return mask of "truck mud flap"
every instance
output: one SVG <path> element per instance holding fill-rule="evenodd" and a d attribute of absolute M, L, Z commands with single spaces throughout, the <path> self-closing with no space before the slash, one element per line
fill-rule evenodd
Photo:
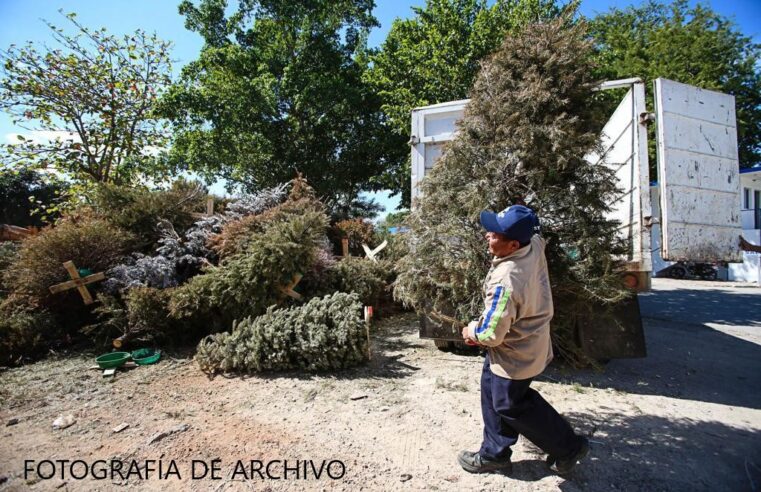
<path fill-rule="evenodd" d="M 639 305 L 638 296 L 635 295 L 617 305 L 609 314 L 591 317 L 580 317 L 577 321 L 577 341 L 585 354 L 594 359 L 601 360 L 624 358 L 635 358 L 646 357 L 646 346 Z"/>

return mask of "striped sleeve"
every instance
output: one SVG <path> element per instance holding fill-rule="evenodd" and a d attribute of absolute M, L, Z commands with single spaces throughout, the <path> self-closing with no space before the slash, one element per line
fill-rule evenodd
<path fill-rule="evenodd" d="M 488 293 L 485 304 L 485 310 L 482 315 L 479 324 L 475 330 L 475 337 L 479 343 L 489 346 L 500 345 L 511 325 L 509 311 L 509 306 L 511 298 L 511 293 L 509 289 L 502 285 L 498 285 Z"/>

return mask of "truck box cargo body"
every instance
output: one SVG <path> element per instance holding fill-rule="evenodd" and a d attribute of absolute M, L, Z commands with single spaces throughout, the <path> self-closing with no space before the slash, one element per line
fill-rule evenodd
<path fill-rule="evenodd" d="M 619 234 L 630 240 L 631 247 L 626 259 L 626 271 L 652 273 L 650 229 L 653 221 L 649 189 L 650 178 L 649 171 L 647 126 L 654 118 L 657 124 L 658 180 L 661 187 L 660 200 L 663 260 L 679 260 L 736 262 L 742 259 L 737 240 L 742 231 L 740 220 L 740 180 L 734 105 L 734 97 L 663 79 L 654 81 L 656 116 L 648 112 L 645 105 L 645 84 L 638 78 L 601 83 L 600 90 L 628 88 L 627 92 L 603 129 L 601 137 L 603 153 L 586 156 L 588 161 L 615 169 L 620 193 L 608 216 L 620 222 Z M 418 108 L 412 111 L 411 195 L 414 201 L 420 197 L 419 183 L 441 155 L 447 142 L 455 137 L 457 125 L 469 100 L 465 99 Z"/>
<path fill-rule="evenodd" d="M 660 78 L 653 82 L 655 111 L 650 113 L 646 107 L 645 83 L 637 78 L 603 82 L 599 90 L 626 89 L 626 93 L 602 130 L 600 154 L 592 154 L 585 157 L 588 161 L 614 170 L 619 190 L 608 217 L 619 222 L 619 234 L 629 241 L 630 247 L 624 259 L 626 284 L 638 291 L 649 290 L 653 267 L 651 243 L 661 244 L 661 258 L 672 261 L 735 262 L 743 258 L 737 241 L 742 231 L 740 220 L 740 179 L 735 118 L 734 97 Z M 469 100 L 465 99 L 413 109 L 411 117 L 411 194 L 413 202 L 420 197 L 419 184 L 445 150 L 447 142 L 455 138 L 458 122 L 463 116 Z M 658 181 L 661 187 L 660 202 L 661 218 L 653 218 L 649 183 L 657 178 L 650 176 L 648 154 L 648 124 L 656 123 Z M 651 241 L 651 227 L 660 221 L 661 241 Z M 422 329 L 421 336 L 439 339 L 429 330 Z M 448 334 L 445 339 L 454 340 Z"/>

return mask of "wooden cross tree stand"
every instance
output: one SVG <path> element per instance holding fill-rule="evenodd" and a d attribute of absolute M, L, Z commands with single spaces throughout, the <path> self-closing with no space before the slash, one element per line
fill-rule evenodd
<path fill-rule="evenodd" d="M 379 246 L 374 249 L 370 249 L 367 244 L 362 243 L 362 247 L 368 259 L 376 262 L 378 261 L 376 257 L 380 251 L 381 251 L 388 245 L 388 241 L 384 240 Z M 341 259 L 351 257 L 351 254 L 349 250 L 349 242 L 348 238 L 342 238 L 342 254 L 340 257 Z"/>
<path fill-rule="evenodd" d="M 367 244 L 362 244 L 363 249 L 367 257 L 371 260 L 377 262 L 376 255 L 388 245 L 388 241 L 384 240 L 379 246 L 371 250 Z"/>
<path fill-rule="evenodd" d="M 294 290 L 294 288 L 300 281 L 304 275 L 297 273 L 292 280 L 287 286 L 281 288 L 281 290 L 284 294 L 297 300 L 300 300 L 303 296 Z"/>
<path fill-rule="evenodd" d="M 62 264 L 69 274 L 72 280 L 57 284 L 50 287 L 50 292 L 54 294 L 75 288 L 78 290 L 86 305 L 91 305 L 94 301 L 86 285 L 98 281 L 105 279 L 105 272 L 100 272 L 81 277 L 78 270 L 72 261 L 68 261 Z"/>

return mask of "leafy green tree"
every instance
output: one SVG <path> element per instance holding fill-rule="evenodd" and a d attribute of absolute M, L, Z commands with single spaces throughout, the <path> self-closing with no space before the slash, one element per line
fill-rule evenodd
<path fill-rule="evenodd" d="M 238 10 L 229 17 L 225 15 L 226 0 L 201 0 L 197 5 L 186 0 L 180 6 L 187 28 L 201 34 L 205 41 L 200 58 L 183 68 L 181 80 L 172 88 L 162 104 L 162 112 L 172 120 L 176 131 L 173 146 L 173 156 L 179 162 L 209 179 L 221 175 L 232 183 L 254 190 L 289 181 L 300 171 L 321 197 L 350 202 L 362 190 L 380 189 L 375 179 L 386 167 L 382 153 L 388 134 L 383 132 L 379 98 L 361 81 L 368 62 L 366 44 L 368 31 L 378 23 L 371 14 L 372 0 L 322 0 L 311 2 L 270 0 L 241 2 Z"/>
<path fill-rule="evenodd" d="M 77 22 L 74 13 L 67 16 L 76 29 L 74 35 L 47 22 L 58 47 L 39 50 L 30 42 L 21 47 L 12 45 L 0 54 L 3 65 L 0 83 L 0 107 L 12 115 L 15 124 L 32 131 L 45 131 L 53 139 L 20 137 L 17 143 L 4 146 L 3 160 L 12 166 L 20 164 L 54 168 L 67 174 L 76 180 L 128 184 L 139 176 L 160 177 L 167 172 L 164 161 L 146 156 L 146 152 L 164 145 L 167 132 L 151 117 L 155 102 L 170 81 L 169 43 L 139 30 L 122 38 L 108 34 L 104 29 L 92 30 Z"/>
<path fill-rule="evenodd" d="M 489 6 L 486 0 L 427 0 L 425 7 L 413 7 L 414 18 L 395 20 L 380 50 L 371 56 L 372 66 L 365 78 L 379 94 L 383 102 L 382 109 L 387 118 L 387 131 L 396 138 L 389 139 L 391 145 L 385 149 L 388 167 L 383 177 L 384 187 L 402 193 L 402 205 L 410 206 L 410 175 L 409 148 L 405 143 L 410 137 L 410 111 L 415 107 L 466 98 L 475 80 L 481 60 L 499 47 L 505 35 L 528 23 L 557 16 L 560 10 L 554 0 L 498 0 Z"/>
<path fill-rule="evenodd" d="M 387 214 L 383 220 L 379 225 L 379 227 L 398 227 L 402 225 L 404 221 L 409 215 L 409 210 L 401 210 L 403 211 L 394 212 Z"/>
<path fill-rule="evenodd" d="M 47 178 L 39 172 L 29 168 L 23 167 L 18 169 L 0 168 L 0 223 L 21 226 L 42 226 L 45 222 L 55 219 L 59 216 L 57 209 L 59 203 L 62 199 L 67 188 L 67 183 L 55 178 Z"/>
<path fill-rule="evenodd" d="M 741 167 L 749 167 L 761 161 L 761 74 L 759 67 L 760 45 L 752 42 L 751 38 L 742 34 L 731 21 L 701 3 L 691 8 L 686 0 L 676 0 L 669 4 L 651 1 L 640 6 L 623 9 L 613 9 L 591 20 L 591 33 L 595 39 L 597 51 L 597 75 L 602 79 L 641 77 L 649 83 L 656 78 L 661 77 L 735 95 L 738 127 L 738 142 Z"/>

